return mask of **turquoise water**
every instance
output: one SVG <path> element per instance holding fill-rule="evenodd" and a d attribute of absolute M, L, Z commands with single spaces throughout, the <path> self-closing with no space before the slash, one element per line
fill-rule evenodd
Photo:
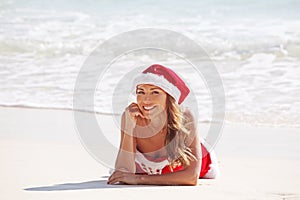
<path fill-rule="evenodd" d="M 299 127 L 300 121 L 300 60 L 300 8 L 300 1 L 260 1 L 256 0 L 232 1 L 129 1 L 99 1 L 95 0 L 81 1 L 77 0 L 31 1 L 20 0 L 16 1 L 0 1 L 0 105 L 72 109 L 73 91 L 76 78 L 82 64 L 88 55 L 102 42 L 120 33 L 131 30 L 148 27 L 170 29 L 188 36 L 204 47 L 208 54 L 213 59 L 222 78 L 226 94 L 226 121 L 230 123 L 242 123 L 260 125 L 283 126 Z M 162 62 L 176 68 L 179 73 L 186 78 L 193 88 L 199 87 L 199 77 L 193 76 L 193 71 L 177 58 L 171 59 L 140 54 L 130 55 L 122 58 L 113 65 L 104 78 L 104 84 L 96 93 L 95 108 L 96 112 L 113 114 L 111 103 L 112 92 L 120 78 L 129 71 L 123 65 L 137 66 L 153 62 Z M 198 118 L 202 121 L 211 121 L 211 101 L 208 90 L 203 84 L 200 90 L 195 90 L 201 114 Z M 128 98 L 125 94 L 120 94 L 120 98 Z"/>

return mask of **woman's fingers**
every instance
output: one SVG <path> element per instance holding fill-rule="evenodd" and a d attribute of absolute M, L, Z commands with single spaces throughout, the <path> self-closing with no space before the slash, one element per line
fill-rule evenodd
<path fill-rule="evenodd" d="M 138 117 L 145 118 L 144 115 L 143 116 L 140 112 L 136 112 L 135 115 L 135 117 Z"/>
<path fill-rule="evenodd" d="M 131 116 L 134 117 L 138 117 L 145 118 L 141 111 L 136 103 L 131 103 L 128 107 L 128 111 L 129 111 Z"/>
<path fill-rule="evenodd" d="M 109 184 L 118 184 L 116 183 L 123 184 L 138 184 L 137 177 L 134 173 L 123 172 L 121 171 L 117 171 L 113 173 L 109 178 L 107 182 Z"/>
<path fill-rule="evenodd" d="M 109 178 L 107 183 L 110 184 L 114 184 L 120 182 L 122 182 L 124 177 L 124 173 L 122 172 L 117 171 L 113 173 Z"/>

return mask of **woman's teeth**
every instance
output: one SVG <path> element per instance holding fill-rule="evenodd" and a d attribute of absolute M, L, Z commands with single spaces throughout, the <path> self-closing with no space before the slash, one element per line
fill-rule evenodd
<path fill-rule="evenodd" d="M 144 109 L 149 111 L 150 110 L 154 109 L 156 107 L 154 106 L 143 106 Z"/>

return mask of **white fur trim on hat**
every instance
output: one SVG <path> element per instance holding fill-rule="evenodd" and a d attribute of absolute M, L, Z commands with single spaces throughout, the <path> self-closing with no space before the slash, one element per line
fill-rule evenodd
<path fill-rule="evenodd" d="M 139 75 L 135 77 L 135 78 L 133 81 L 133 90 L 135 93 L 136 87 L 137 85 L 142 84 L 151 84 L 159 87 L 165 91 L 167 93 L 173 97 L 174 97 L 177 102 L 178 102 L 181 94 L 180 90 L 166 79 L 162 76 L 150 73 L 143 73 Z"/>

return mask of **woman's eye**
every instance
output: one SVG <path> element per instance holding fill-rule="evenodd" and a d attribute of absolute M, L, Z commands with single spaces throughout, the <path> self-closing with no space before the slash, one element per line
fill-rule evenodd
<path fill-rule="evenodd" d="M 155 94 L 159 94 L 159 92 L 158 91 L 154 91 L 151 93 Z"/>
<path fill-rule="evenodd" d="M 144 92 L 140 91 L 138 91 L 137 94 L 144 94 Z"/>

